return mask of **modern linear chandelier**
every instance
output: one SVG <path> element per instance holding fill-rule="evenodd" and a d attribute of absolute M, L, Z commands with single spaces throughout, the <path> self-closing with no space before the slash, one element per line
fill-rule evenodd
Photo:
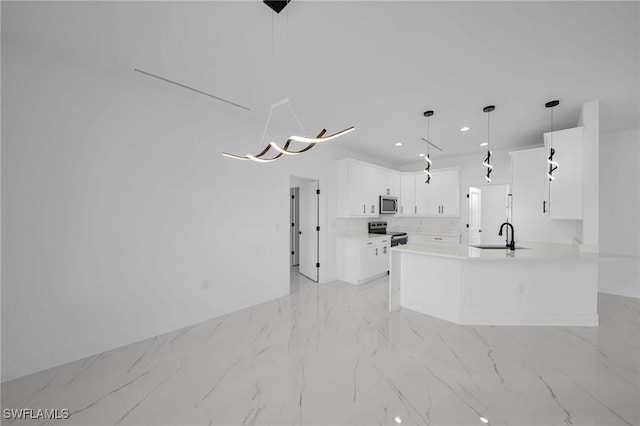
<path fill-rule="evenodd" d="M 559 105 L 559 100 L 554 100 L 546 103 L 545 107 L 550 109 L 551 121 L 551 131 L 549 135 L 549 140 L 550 154 L 547 160 L 548 166 L 548 170 L 547 174 L 549 181 L 555 180 L 555 176 L 553 176 L 553 172 L 558 168 L 559 164 L 558 162 L 554 160 L 555 150 L 553 147 L 553 108 Z"/>
<path fill-rule="evenodd" d="M 487 118 L 488 122 L 487 129 L 487 156 L 484 160 L 482 164 L 487 168 L 485 179 L 489 184 L 492 180 L 490 176 L 494 167 L 491 164 L 491 160 L 490 137 L 490 113 L 495 110 L 495 106 L 491 105 L 483 108 L 483 112 L 487 113 Z"/>
<path fill-rule="evenodd" d="M 322 142 L 326 142 L 353 131 L 355 128 L 352 126 L 345 129 L 325 137 L 326 129 L 322 129 L 315 137 L 298 136 L 294 135 L 288 137 L 282 146 L 271 140 L 258 154 L 250 154 L 240 155 L 223 152 L 223 156 L 234 159 L 241 160 L 251 160 L 256 162 L 265 163 L 271 162 L 276 160 L 284 155 L 298 155 L 307 152 L 317 144 Z M 303 135 L 305 132 L 294 110 L 288 97 L 271 105 L 270 111 L 262 136 L 260 144 L 264 143 L 264 139 L 271 120 L 274 109 L 286 105 L 299 127 Z M 290 0 L 284 1 L 264 1 L 265 4 L 278 14 L 286 7 Z M 292 142 L 306 143 L 307 145 L 303 148 L 295 150 L 290 148 Z M 273 61 L 273 16 L 272 14 L 272 63 Z M 272 148 L 277 154 L 270 156 L 266 156 Z M 284 69 L 288 69 L 288 49 L 287 51 L 287 58 Z M 287 18 L 287 46 L 288 44 L 288 16 Z"/>
<path fill-rule="evenodd" d="M 430 148 L 431 144 L 430 139 L 430 117 L 434 115 L 434 111 L 430 110 L 429 111 L 425 111 L 423 115 L 427 118 L 427 140 L 426 138 L 427 144 L 427 153 L 425 159 L 427 165 L 424 171 L 427 176 L 425 183 L 429 185 L 431 180 L 432 174 L 430 170 L 432 164 L 432 160 L 430 158 Z"/>
<path fill-rule="evenodd" d="M 312 138 L 292 135 L 285 142 L 282 147 L 273 141 L 269 142 L 262 151 L 254 155 L 250 154 L 243 155 L 239 155 L 223 152 L 223 156 L 234 159 L 241 160 L 251 160 L 257 162 L 266 163 L 271 162 L 276 160 L 284 155 L 298 155 L 307 152 L 318 143 L 325 142 L 331 140 L 355 130 L 353 126 L 325 137 L 326 129 L 322 129 L 316 137 Z M 272 115 L 274 109 L 284 105 L 288 105 L 291 112 L 298 124 L 302 132 L 304 133 L 295 113 L 288 98 L 271 105 L 271 109 L 262 135 L 261 143 L 264 142 L 264 137 L 269 126 Z M 308 144 L 306 147 L 298 150 L 293 150 L 289 148 L 293 141 Z M 272 149 L 278 152 L 270 158 L 264 156 Z"/>

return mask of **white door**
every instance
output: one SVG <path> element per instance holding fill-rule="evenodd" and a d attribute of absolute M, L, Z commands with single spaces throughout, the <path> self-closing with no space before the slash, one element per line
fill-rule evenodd
<path fill-rule="evenodd" d="M 477 245 L 481 244 L 481 192 L 479 188 L 470 187 L 469 189 L 468 210 L 468 220 L 469 244 L 473 245 Z"/>
<path fill-rule="evenodd" d="M 558 164 L 558 168 L 553 174 L 554 180 L 548 182 L 549 188 L 549 217 L 559 219 L 582 219 L 583 202 L 582 197 L 583 156 L 582 139 L 583 127 L 554 131 L 552 141 L 555 152 L 553 158 Z M 545 135 L 546 156 L 550 155 L 550 132 Z"/>
<path fill-rule="evenodd" d="M 513 197 L 512 215 L 513 223 L 517 230 L 517 236 L 520 241 L 554 241 L 554 237 L 551 233 L 550 220 L 548 214 L 549 209 L 548 196 L 548 179 L 546 175 L 547 159 L 545 148 L 536 148 L 534 149 L 511 152 L 512 172 L 512 191 Z"/>
<path fill-rule="evenodd" d="M 318 189 L 318 185 L 317 180 L 301 183 L 299 193 L 299 272 L 314 281 L 318 282 L 318 269 L 316 266 L 318 259 L 317 251 L 318 247 L 318 232 L 316 228 L 318 225 L 318 210 L 316 189 Z"/>

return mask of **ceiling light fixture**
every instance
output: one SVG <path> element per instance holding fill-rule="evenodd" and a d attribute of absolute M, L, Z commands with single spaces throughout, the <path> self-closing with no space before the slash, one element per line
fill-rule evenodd
<path fill-rule="evenodd" d="M 480 421 L 483 423 L 487 424 L 489 423 L 488 419 L 487 419 L 484 417 L 480 417 Z"/>
<path fill-rule="evenodd" d="M 549 135 L 549 142 L 550 154 L 547 160 L 549 167 L 547 174 L 549 181 L 556 180 L 552 173 L 559 167 L 559 163 L 553 159 L 556 151 L 553 147 L 553 108 L 559 105 L 559 100 L 554 100 L 546 103 L 545 107 L 550 109 L 551 121 L 551 131 Z"/>
<path fill-rule="evenodd" d="M 417 156 L 422 157 L 426 156 L 425 155 L 424 153 L 421 153 Z"/>
<path fill-rule="evenodd" d="M 488 145 L 488 142 L 484 142 L 479 144 L 481 145 L 479 146 L 483 147 Z"/>
<path fill-rule="evenodd" d="M 325 136 L 326 129 L 322 129 L 316 137 L 309 137 L 293 135 L 286 139 L 282 147 L 273 141 L 269 142 L 263 150 L 257 154 L 238 155 L 225 152 L 222 155 L 229 158 L 240 160 L 249 160 L 262 163 L 266 163 L 274 161 L 284 155 L 298 155 L 308 151 L 318 143 L 326 142 L 353 131 L 355 128 L 352 126 L 331 135 Z M 274 109 L 284 105 L 288 105 L 290 112 L 297 123 L 303 135 L 305 132 L 290 102 L 288 97 L 271 105 L 271 109 L 259 144 L 263 143 Z M 265 1 L 263 2 L 276 13 L 280 13 L 289 2 L 291 0 L 281 1 Z M 292 142 L 307 143 L 308 145 L 301 149 L 297 150 L 293 150 L 289 148 Z M 286 32 L 287 42 L 286 63 L 285 69 L 288 69 L 288 14 Z M 272 148 L 277 154 L 269 158 L 264 157 Z M 273 62 L 273 15 L 272 13 L 272 64 Z M 272 65 L 272 70 L 275 79 L 275 72 Z"/>
<path fill-rule="evenodd" d="M 487 172 L 485 178 L 488 183 L 491 183 L 492 180 L 490 176 L 494 167 L 491 164 L 490 136 L 490 113 L 495 110 L 495 106 L 491 105 L 483 108 L 483 112 L 487 113 L 487 155 L 485 159 L 482 164 L 487 168 Z"/>
<path fill-rule="evenodd" d="M 397 146 L 402 146 L 403 145 L 402 142 L 397 142 L 396 141 L 395 146 L 399 147 Z"/>
<path fill-rule="evenodd" d="M 426 160 L 427 165 L 424 171 L 427 175 L 426 184 L 430 184 L 430 182 L 432 175 L 430 171 L 431 166 L 432 162 L 430 158 L 430 150 L 431 142 L 429 141 L 430 135 L 430 117 L 434 115 L 434 111 L 430 110 L 423 113 L 424 116 L 427 117 L 427 138 L 426 140 L 428 144 L 427 147 L 427 153 L 425 157 L 425 162 Z"/>
<path fill-rule="evenodd" d="M 460 132 L 465 132 L 470 130 L 470 127 L 466 126 L 465 126 L 461 128 L 460 127 Z"/>

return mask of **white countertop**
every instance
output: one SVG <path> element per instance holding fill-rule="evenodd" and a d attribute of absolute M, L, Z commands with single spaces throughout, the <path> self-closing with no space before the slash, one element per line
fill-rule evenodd
<path fill-rule="evenodd" d="M 449 258 L 471 260 L 493 260 L 516 259 L 597 259 L 601 257 L 597 254 L 580 252 L 578 245 L 546 243 L 523 243 L 516 244 L 516 247 L 524 247 L 513 251 L 506 249 L 479 249 L 468 245 L 448 244 L 409 244 L 392 247 L 392 252 L 402 252 Z"/>
<path fill-rule="evenodd" d="M 338 237 L 338 238 L 342 239 L 353 240 L 369 240 L 382 239 L 386 238 L 388 239 L 391 237 L 388 235 L 378 234 L 358 233 L 354 233 L 350 234 L 345 234 Z"/>
<path fill-rule="evenodd" d="M 443 236 L 460 237 L 460 231 L 456 229 L 448 228 L 427 228 L 417 227 L 395 226 L 389 226 L 388 231 L 406 232 L 411 234 Z"/>

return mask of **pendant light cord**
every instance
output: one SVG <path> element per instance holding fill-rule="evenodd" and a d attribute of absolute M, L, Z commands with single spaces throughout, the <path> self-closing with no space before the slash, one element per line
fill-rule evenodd
<path fill-rule="evenodd" d="M 551 125 L 550 142 L 550 146 L 552 149 L 553 145 L 553 127 L 554 129 L 553 122 L 554 124 L 553 115 L 553 111 L 554 107 L 550 108 L 551 112 Z"/>
<path fill-rule="evenodd" d="M 491 112 L 489 111 L 487 114 L 488 120 L 487 135 L 487 147 L 489 153 L 490 151 L 490 116 Z"/>
<path fill-rule="evenodd" d="M 289 98 L 289 88 L 288 84 L 289 78 L 288 79 L 289 73 L 289 26 L 288 11 L 289 10 L 285 11 L 286 19 L 286 30 L 285 53 L 285 62 L 286 66 L 285 73 L 285 91 L 287 99 Z M 299 127 L 302 134 L 306 134 L 301 123 L 296 114 L 290 102 L 288 102 L 289 108 L 291 112 Z"/>

